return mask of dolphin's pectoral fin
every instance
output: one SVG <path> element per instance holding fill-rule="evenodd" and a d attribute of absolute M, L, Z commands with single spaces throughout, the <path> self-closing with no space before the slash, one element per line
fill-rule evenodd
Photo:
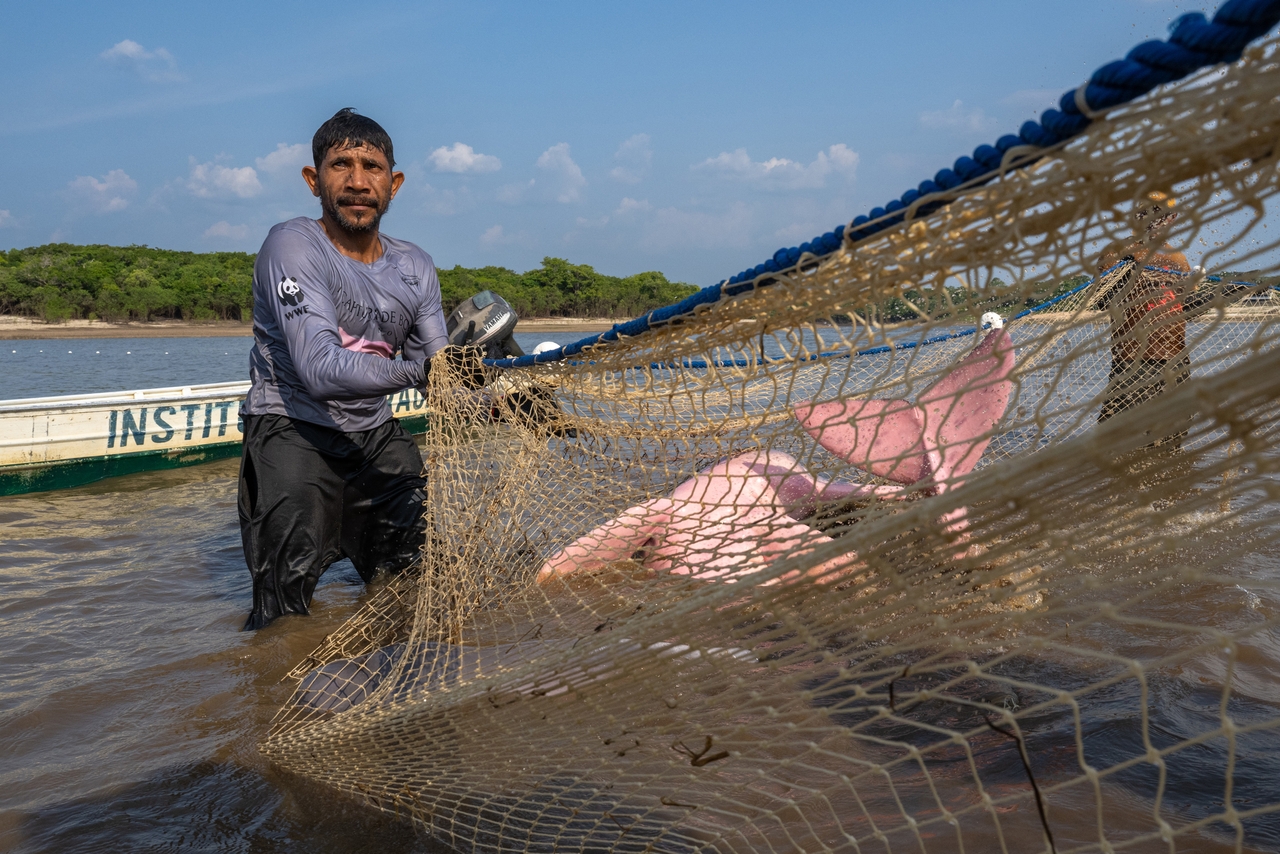
<path fill-rule="evenodd" d="M 924 420 L 922 411 L 906 400 L 848 400 L 822 403 L 802 402 L 795 407 L 795 415 L 809 434 L 822 446 L 851 464 L 871 473 L 901 483 L 914 483 L 927 474 L 923 453 Z"/>

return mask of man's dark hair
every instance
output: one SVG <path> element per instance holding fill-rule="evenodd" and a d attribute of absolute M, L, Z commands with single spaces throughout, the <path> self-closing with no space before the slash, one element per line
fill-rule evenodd
<path fill-rule="evenodd" d="M 318 129 L 313 137 L 312 146 L 314 165 L 318 171 L 329 150 L 335 147 L 344 148 L 353 148 L 365 145 L 381 150 L 387 158 L 390 167 L 394 168 L 393 144 L 387 132 L 374 120 L 357 114 L 354 109 L 348 107 L 338 111 Z"/>

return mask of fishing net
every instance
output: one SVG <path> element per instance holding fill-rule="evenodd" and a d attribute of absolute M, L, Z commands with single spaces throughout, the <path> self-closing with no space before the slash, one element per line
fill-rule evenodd
<path fill-rule="evenodd" d="M 997 179 L 949 192 L 946 205 L 752 281 L 737 294 L 559 360 L 491 367 L 482 395 L 439 358 L 429 374 L 427 538 L 420 569 L 374 584 L 363 607 L 291 673 L 298 686 L 262 748 L 275 762 L 415 821 L 435 838 L 464 850 L 773 851 L 1138 851 L 1280 849 L 1280 636 L 1280 448 L 1280 318 L 1268 289 L 1278 241 L 1265 216 L 1279 182 L 1280 69 L 1274 40 L 1097 119 L 1086 133 L 1048 150 L 1011 150 Z"/>

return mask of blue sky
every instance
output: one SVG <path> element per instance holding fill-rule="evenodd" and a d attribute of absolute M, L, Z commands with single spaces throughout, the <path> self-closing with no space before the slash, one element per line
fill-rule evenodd
<path fill-rule="evenodd" d="M 524 271 L 552 254 L 620 276 L 653 268 L 695 284 L 708 285 L 887 201 L 983 142 L 993 142 L 1141 40 L 1165 36 L 1168 22 L 1186 11 L 1213 9 L 1169 0 L 1075 0 L 1071 2 L 617 3 L 310 3 L 10 3 L 0 35 L 0 248 L 51 242 L 142 244 L 177 249 L 255 251 L 273 222 L 319 211 L 299 176 L 315 128 L 339 107 L 353 106 L 386 126 L 408 180 L 383 224 L 385 232 L 420 243 L 443 266 L 497 264 Z"/>

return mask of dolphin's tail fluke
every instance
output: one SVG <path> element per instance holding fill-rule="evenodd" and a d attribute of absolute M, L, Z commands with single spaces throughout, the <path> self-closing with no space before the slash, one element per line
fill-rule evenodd
<path fill-rule="evenodd" d="M 795 409 L 795 414 L 805 429 L 820 445 L 853 465 L 871 473 L 901 483 L 914 483 L 930 473 L 925 462 L 923 440 L 924 426 L 923 411 L 906 400 L 848 400 L 814 404 L 810 402 L 801 403 Z"/>
<path fill-rule="evenodd" d="M 1013 388 L 1008 377 L 1015 363 L 1013 341 L 1004 329 L 993 329 L 978 346 L 940 380 L 922 392 L 918 405 L 905 400 L 857 400 L 820 403 L 804 402 L 795 407 L 795 416 L 820 445 L 853 465 L 878 476 L 909 485 L 925 479 L 948 481 L 972 471 L 990 440 L 991 432 L 1006 410 Z"/>
<path fill-rule="evenodd" d="M 919 407 L 924 413 L 926 446 L 928 450 L 936 449 L 940 458 L 931 474 L 943 489 L 947 483 L 954 486 L 975 467 L 989 443 L 994 429 L 1006 411 L 1013 389 L 1009 376 L 1015 364 L 1013 341 L 1004 329 L 993 329 L 983 341 L 950 372 L 920 395 Z"/>

